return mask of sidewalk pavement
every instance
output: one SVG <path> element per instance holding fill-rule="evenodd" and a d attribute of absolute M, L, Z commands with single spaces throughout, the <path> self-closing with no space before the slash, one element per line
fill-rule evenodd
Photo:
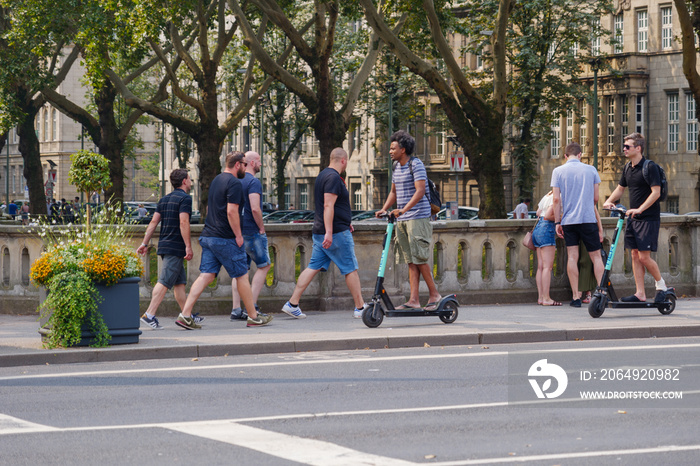
<path fill-rule="evenodd" d="M 561 307 L 545 307 L 531 304 L 477 305 L 460 306 L 457 321 L 446 325 L 436 317 L 386 318 L 378 328 L 368 328 L 348 311 L 307 312 L 308 318 L 299 320 L 277 312 L 270 326 L 247 328 L 244 320 L 231 322 L 228 316 L 207 316 L 201 330 L 188 331 L 177 327 L 171 317 L 158 318 L 164 330 L 154 330 L 142 324 L 139 343 L 101 348 L 42 349 L 36 316 L 0 315 L 0 367 L 47 364 L 177 358 L 193 358 L 250 354 L 413 347 L 460 345 L 475 345 L 586 340 L 700 336 L 700 298 L 679 298 L 674 312 L 666 317 L 654 309 L 607 309 L 601 318 L 590 318 L 586 307 L 573 308 L 565 304 Z"/>

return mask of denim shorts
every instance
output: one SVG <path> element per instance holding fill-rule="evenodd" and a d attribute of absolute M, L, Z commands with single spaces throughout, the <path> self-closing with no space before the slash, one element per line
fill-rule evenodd
<path fill-rule="evenodd" d="M 237 245 L 235 239 L 231 239 L 212 237 L 200 237 L 199 242 L 202 248 L 201 264 L 199 269 L 201 273 L 209 273 L 218 274 L 222 265 L 225 268 L 231 278 L 237 278 L 248 273 L 245 249 Z"/>
<path fill-rule="evenodd" d="M 342 275 L 346 275 L 358 269 L 358 263 L 355 255 L 354 246 L 354 241 L 349 229 L 339 233 L 333 234 L 333 241 L 331 246 L 327 249 L 323 248 L 324 235 L 313 234 L 313 246 L 312 255 L 308 267 L 313 270 L 327 270 L 331 261 L 336 264 Z"/>
<path fill-rule="evenodd" d="M 538 248 L 548 246 L 556 246 L 555 222 L 541 218 L 540 219 L 533 231 L 532 235 L 533 245 Z"/>
<path fill-rule="evenodd" d="M 268 242 L 266 234 L 255 233 L 251 235 L 243 235 L 245 251 L 247 255 L 247 264 L 249 268 L 252 260 L 256 265 L 259 269 L 260 268 L 270 265 L 270 260 L 268 248 Z"/>
<path fill-rule="evenodd" d="M 158 278 L 158 282 L 165 286 L 168 289 L 172 289 L 174 285 L 186 284 L 186 275 L 184 267 L 184 258 L 173 255 L 161 255 L 161 269 Z"/>

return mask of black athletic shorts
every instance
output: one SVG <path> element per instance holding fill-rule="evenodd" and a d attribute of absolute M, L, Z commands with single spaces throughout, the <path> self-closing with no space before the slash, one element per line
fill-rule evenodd
<path fill-rule="evenodd" d="M 602 247 L 600 241 L 598 227 L 597 223 L 585 223 L 583 224 L 576 224 L 562 225 L 565 243 L 567 247 L 572 246 L 578 246 L 580 241 L 583 241 L 585 247 L 588 252 L 593 252 L 601 249 Z"/>
<path fill-rule="evenodd" d="M 642 251 L 657 251 L 658 243 L 658 238 L 660 227 L 660 221 L 642 221 L 633 219 L 628 219 L 625 232 L 624 243 L 625 249 L 636 249 Z"/>

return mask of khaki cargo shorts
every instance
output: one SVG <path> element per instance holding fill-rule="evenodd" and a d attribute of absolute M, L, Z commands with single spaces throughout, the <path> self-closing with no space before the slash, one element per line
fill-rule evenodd
<path fill-rule="evenodd" d="M 424 218 L 396 222 L 396 235 L 397 241 L 396 254 L 398 263 L 406 263 L 418 265 L 428 263 L 431 255 L 432 233 L 432 226 L 429 218 Z"/>

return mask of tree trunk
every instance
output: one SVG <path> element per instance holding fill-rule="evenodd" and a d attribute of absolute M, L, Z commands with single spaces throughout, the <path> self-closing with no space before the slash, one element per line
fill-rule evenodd
<path fill-rule="evenodd" d="M 31 105 L 24 108 L 25 112 L 24 117 L 20 122 L 18 126 L 19 144 L 19 150 L 22 155 L 24 162 L 24 166 L 23 173 L 28 185 L 29 193 L 30 213 L 33 215 L 48 214 L 46 198 L 44 187 L 43 171 L 41 163 L 39 142 L 35 128 L 35 119 L 38 109 Z M 67 173 L 62 175 L 67 177 Z"/>
<path fill-rule="evenodd" d="M 99 151 L 109 162 L 109 172 L 112 186 L 105 190 L 105 200 L 112 202 L 123 202 L 124 192 L 124 161 L 122 151 L 124 141 L 119 138 L 119 128 L 115 118 L 114 109 L 114 103 L 117 94 L 112 84 L 109 80 L 105 80 L 105 85 L 95 94 L 95 101 L 99 118 L 99 126 L 100 136 L 98 141 L 96 141 Z"/>
<path fill-rule="evenodd" d="M 206 217 L 209 187 L 216 176 L 221 173 L 222 163 L 221 165 L 220 156 L 224 139 L 215 137 L 216 133 L 208 132 L 204 132 L 194 140 L 198 150 L 199 158 L 198 164 L 199 172 L 200 200 L 199 209 L 203 218 Z"/>

